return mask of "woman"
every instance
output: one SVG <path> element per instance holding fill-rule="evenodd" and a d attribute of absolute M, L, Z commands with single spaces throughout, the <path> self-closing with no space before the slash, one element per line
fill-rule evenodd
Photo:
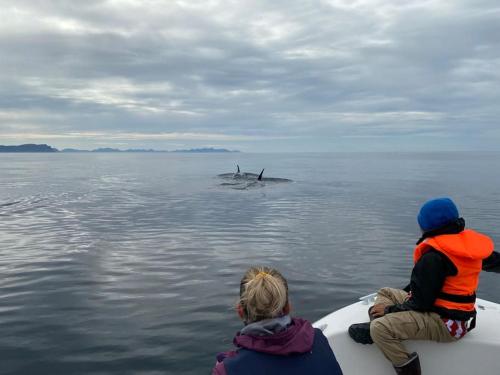
<path fill-rule="evenodd" d="M 291 375 L 297 374 L 318 375 L 342 375 L 342 371 L 326 338 L 320 330 L 312 327 L 311 323 L 304 319 L 291 317 L 287 282 L 283 276 L 276 270 L 268 267 L 252 267 L 245 274 L 240 284 L 240 296 L 237 306 L 237 312 L 245 325 L 233 340 L 237 350 L 218 354 L 216 364 L 211 375 L 252 375 L 256 374 Z"/>

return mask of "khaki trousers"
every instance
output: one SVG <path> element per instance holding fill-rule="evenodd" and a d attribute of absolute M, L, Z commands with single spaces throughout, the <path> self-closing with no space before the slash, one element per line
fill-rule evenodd
<path fill-rule="evenodd" d="M 401 341 L 410 339 L 417 340 L 430 340 L 440 342 L 452 342 L 457 340 L 449 332 L 446 326 L 437 313 L 429 312 L 405 311 L 401 312 L 391 313 L 372 321 L 370 327 L 370 333 L 374 342 L 379 348 L 387 359 L 395 366 L 400 366 L 407 362 L 410 357 L 410 353 L 405 348 Z M 402 290 L 390 288 L 383 288 L 378 291 L 374 304 L 382 304 L 387 306 L 399 303 L 403 303 L 409 294 Z"/>

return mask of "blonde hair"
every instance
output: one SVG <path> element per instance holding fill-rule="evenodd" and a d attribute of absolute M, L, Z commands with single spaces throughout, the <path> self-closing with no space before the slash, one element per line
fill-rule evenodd
<path fill-rule="evenodd" d="M 288 302 L 288 287 L 286 279 L 277 270 L 267 267 L 250 267 L 242 278 L 240 285 L 240 296 L 239 303 L 243 309 L 245 321 L 249 323 L 280 316 Z"/>

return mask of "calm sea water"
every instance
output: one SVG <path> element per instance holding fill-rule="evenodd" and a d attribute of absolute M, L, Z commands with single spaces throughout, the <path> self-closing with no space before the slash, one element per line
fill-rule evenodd
<path fill-rule="evenodd" d="M 314 320 L 384 286 L 403 287 L 409 278 L 412 249 L 418 234 L 415 217 L 421 203 L 429 198 L 447 195 L 456 200 L 468 225 L 491 235 L 500 244 L 500 193 L 500 153 L 476 153 L 398 154 L 39 154 L 0 154 L 0 374 L 209 374 L 216 352 L 231 348 L 232 335 L 241 325 L 231 307 L 237 299 L 239 279 L 250 265 L 270 265 L 279 268 L 289 280 L 295 314 Z M 266 167 L 265 176 L 293 179 L 294 183 L 268 183 L 238 191 L 222 185 L 216 174 L 233 171 L 237 162 L 244 171 L 258 172 Z M 500 302 L 500 285 L 497 275 L 482 274 L 480 297 Z"/>

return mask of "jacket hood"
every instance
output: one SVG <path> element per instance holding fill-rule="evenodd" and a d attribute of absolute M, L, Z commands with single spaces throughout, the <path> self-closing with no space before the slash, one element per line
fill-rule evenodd
<path fill-rule="evenodd" d="M 299 318 L 292 318 L 292 321 L 286 330 L 280 332 L 272 335 L 258 336 L 250 334 L 244 334 L 238 333 L 232 342 L 238 347 L 253 350 L 259 352 L 277 355 L 286 355 L 304 353 L 310 351 L 313 345 L 314 339 L 314 329 L 309 321 Z"/>

